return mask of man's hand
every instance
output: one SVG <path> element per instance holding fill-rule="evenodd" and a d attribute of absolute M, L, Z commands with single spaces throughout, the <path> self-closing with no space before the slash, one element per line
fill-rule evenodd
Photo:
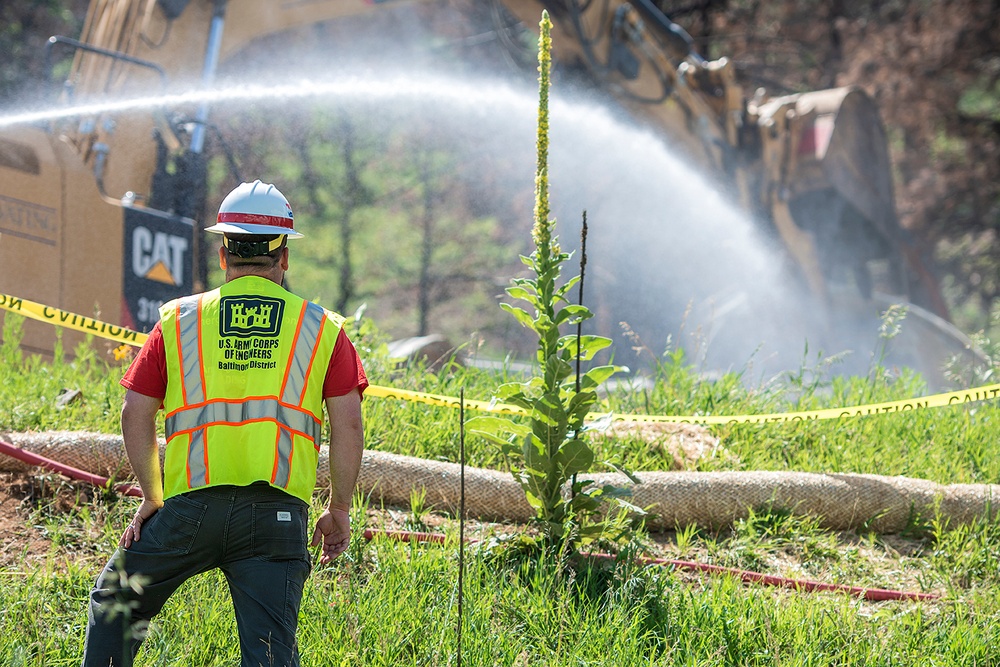
<path fill-rule="evenodd" d="M 163 505 L 162 501 L 157 502 L 144 498 L 131 522 L 127 527 L 119 541 L 119 546 L 127 548 L 135 541 L 140 541 L 141 527 L 145 521 L 156 513 Z"/>
<path fill-rule="evenodd" d="M 361 395 L 359 391 L 352 391 L 344 395 L 325 398 L 331 429 L 331 438 L 329 448 L 330 484 L 330 498 L 326 509 L 317 521 L 311 544 L 315 548 L 322 540 L 323 548 L 319 563 L 327 564 L 348 548 L 350 539 L 350 527 L 349 512 L 363 455 L 363 425 L 361 409 Z"/>
<path fill-rule="evenodd" d="M 328 507 L 317 520 L 310 546 L 314 547 L 322 543 L 322 552 L 320 558 L 320 564 L 326 564 L 333 560 L 348 548 L 350 540 L 350 525 L 349 512 L 345 509 Z"/>

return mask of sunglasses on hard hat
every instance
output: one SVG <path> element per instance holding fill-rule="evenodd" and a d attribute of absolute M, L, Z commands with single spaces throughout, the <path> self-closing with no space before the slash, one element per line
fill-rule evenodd
<path fill-rule="evenodd" d="M 235 238 L 231 235 L 223 235 L 225 246 L 229 252 L 238 257 L 246 259 L 259 256 L 265 255 L 282 247 L 285 240 L 285 235 L 279 235 L 272 238 L 248 235 L 242 239 Z"/>

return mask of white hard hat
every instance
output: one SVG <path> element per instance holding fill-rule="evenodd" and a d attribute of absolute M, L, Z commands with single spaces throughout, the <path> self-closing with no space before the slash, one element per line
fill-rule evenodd
<path fill-rule="evenodd" d="M 289 238 L 299 238 L 303 235 L 293 229 L 293 212 L 287 200 L 274 185 L 256 180 L 252 183 L 243 183 L 229 193 L 223 201 L 218 212 L 217 223 L 204 231 L 223 234 L 285 235 Z"/>

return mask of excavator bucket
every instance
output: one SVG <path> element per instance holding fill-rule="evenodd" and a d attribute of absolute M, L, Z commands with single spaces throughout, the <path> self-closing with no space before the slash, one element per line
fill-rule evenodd
<path fill-rule="evenodd" d="M 812 136 L 813 155 L 832 187 L 876 228 L 879 235 L 895 245 L 899 240 L 899 226 L 893 204 L 891 168 L 886 139 L 877 109 L 871 97 L 855 87 L 802 94 L 797 105 L 807 111 L 811 107 L 817 116 L 811 128 L 802 130 Z M 800 141 L 800 152 L 811 148 L 806 135 Z M 823 132 L 830 132 L 824 143 L 819 135 Z"/>
<path fill-rule="evenodd" d="M 873 290 L 903 297 L 941 318 L 948 320 L 948 310 L 937 281 L 910 241 L 908 233 L 900 225 L 895 209 L 891 166 L 887 139 L 875 102 L 862 90 L 854 86 L 802 94 L 795 97 L 795 115 L 803 122 L 798 137 L 796 174 L 812 174 L 819 182 L 806 177 L 791 182 L 793 216 L 801 227 L 813 230 L 819 244 L 831 241 L 837 255 L 820 259 L 827 262 L 824 272 L 836 277 L 836 265 L 851 267 L 862 296 L 870 297 Z M 872 267 L 872 261 L 882 261 L 882 267 Z M 816 225 L 828 225 L 826 230 L 819 229 Z"/>
<path fill-rule="evenodd" d="M 799 246 L 796 257 L 815 294 L 827 300 L 841 294 L 869 299 L 875 290 L 909 297 L 906 269 L 901 250 L 905 240 L 893 206 L 891 168 L 884 133 L 874 102 L 861 89 L 846 87 L 771 99 L 757 109 L 765 145 L 765 166 L 786 205 L 790 222 L 775 220 L 789 247 L 793 238 Z"/>

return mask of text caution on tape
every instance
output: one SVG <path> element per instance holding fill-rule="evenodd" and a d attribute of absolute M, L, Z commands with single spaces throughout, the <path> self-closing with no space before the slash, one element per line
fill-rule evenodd
<path fill-rule="evenodd" d="M 753 415 L 706 415 L 672 416 L 622 414 L 610 414 L 611 420 L 632 422 L 722 424 L 745 423 L 774 423 L 862 417 L 905 412 L 992 400 L 1000 398 L 1000 383 L 981 387 L 902 400 L 838 408 L 831 408 L 809 411 Z M 147 334 L 108 324 L 92 318 L 0 293 L 0 308 L 58 326 L 75 330 L 134 346 L 141 346 L 147 338 Z M 448 396 L 372 385 L 365 391 L 368 395 L 458 409 L 461 399 Z M 500 414 L 525 415 L 527 411 L 517 406 L 490 401 L 466 400 L 463 405 L 469 409 Z M 607 419 L 610 415 L 603 413 L 591 413 L 590 419 Z"/>

